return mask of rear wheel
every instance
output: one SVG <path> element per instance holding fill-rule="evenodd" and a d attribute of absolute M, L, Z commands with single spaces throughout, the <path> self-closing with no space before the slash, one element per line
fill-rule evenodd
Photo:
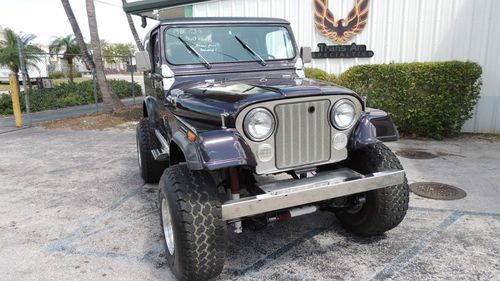
<path fill-rule="evenodd" d="M 153 130 L 148 119 L 144 117 L 139 123 L 137 127 L 136 137 L 138 160 L 138 162 L 142 177 L 146 183 L 158 183 L 159 180 L 163 172 L 168 166 L 167 162 L 156 161 L 153 156 L 151 152 L 152 149 L 156 149 L 160 147 L 156 140 Z"/>
<path fill-rule="evenodd" d="M 335 214 L 345 228 L 354 233 L 363 236 L 371 236 L 381 234 L 397 226 L 402 221 L 406 214 L 408 208 L 409 198 L 409 188 L 405 177 L 404 183 L 399 185 L 384 188 L 371 191 L 364 193 L 364 203 L 351 208 L 336 210 Z M 347 167 L 364 174 L 373 173 L 389 169 L 403 169 L 403 168 L 396 156 L 388 147 L 381 143 L 350 152 L 348 159 L 343 164 Z"/>
<path fill-rule="evenodd" d="M 190 171 L 185 164 L 171 166 L 166 169 L 160 181 L 159 203 L 160 209 L 162 230 L 164 235 L 164 244 L 168 263 L 176 277 L 180 280 L 198 281 L 211 279 L 219 275 L 222 271 L 225 260 L 225 225 L 222 219 L 221 203 L 218 197 L 217 189 L 210 175 L 204 171 Z"/>

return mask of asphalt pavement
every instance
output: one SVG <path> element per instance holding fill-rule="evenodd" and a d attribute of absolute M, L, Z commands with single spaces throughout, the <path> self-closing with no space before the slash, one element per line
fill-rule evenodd
<path fill-rule="evenodd" d="M 135 136 L 133 131 L 79 131 L 47 130 L 36 127 L 0 135 L 0 280 L 175 280 L 166 265 L 161 242 L 156 185 L 145 185 L 140 178 L 135 151 Z M 219 280 L 500 280 L 500 147 L 500 142 L 467 138 L 442 141 L 426 141 L 404 140 L 389 145 L 394 150 L 419 149 L 437 154 L 437 158 L 426 160 L 400 158 L 406 170 L 410 183 L 420 181 L 437 181 L 454 185 L 466 190 L 467 197 L 454 201 L 440 201 L 423 198 L 412 194 L 408 213 L 401 225 L 379 237 L 361 238 L 347 233 L 331 213 L 317 213 L 274 224 L 258 231 L 245 230 L 242 234 L 228 233 L 227 260 L 224 271 Z"/>

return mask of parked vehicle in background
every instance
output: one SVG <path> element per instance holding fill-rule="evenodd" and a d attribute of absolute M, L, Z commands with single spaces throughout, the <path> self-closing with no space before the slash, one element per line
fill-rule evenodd
<path fill-rule="evenodd" d="M 397 226 L 403 219 L 408 208 L 409 192 L 403 168 L 395 155 L 381 142 L 398 140 L 398 132 L 388 115 L 383 111 L 367 108 L 364 99 L 349 89 L 304 77 L 303 63 L 311 60 L 311 48 L 297 48 L 289 22 L 281 19 L 261 18 L 192 18 L 164 20 L 147 35 L 145 45 L 147 51 L 137 53 L 136 60 L 139 71 L 146 71 L 145 80 L 154 91 L 143 102 L 144 117 L 137 126 L 137 143 L 138 161 L 142 177 L 148 183 L 159 183 L 159 206 L 167 261 L 179 280 L 206 280 L 221 274 L 225 259 L 225 231 L 228 227 L 238 234 L 249 226 L 256 227 L 319 211 L 333 211 L 346 229 L 358 235 L 367 236 L 379 235 Z"/>
<path fill-rule="evenodd" d="M 36 63 L 36 67 L 28 67 L 28 75 L 31 82 L 33 83 L 39 78 L 48 78 L 48 75 L 47 66 L 44 62 Z M 9 76 L 11 72 L 8 68 L 4 67 L 0 67 L 0 83 L 9 83 Z M 22 73 L 23 72 L 19 71 L 18 75 L 20 83 L 22 83 Z"/>
<path fill-rule="evenodd" d="M 11 72 L 10 70 L 6 68 L 0 67 L 0 83 L 5 83 L 5 84 L 9 83 L 9 75 Z"/>

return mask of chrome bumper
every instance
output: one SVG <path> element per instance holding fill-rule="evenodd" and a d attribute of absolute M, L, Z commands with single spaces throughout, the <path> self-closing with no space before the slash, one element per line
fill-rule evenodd
<path fill-rule="evenodd" d="M 367 175 L 363 175 L 349 169 L 341 169 L 334 171 L 320 173 L 313 177 L 296 180 L 292 179 L 278 181 L 261 185 L 260 188 L 265 191 L 265 194 L 227 201 L 222 206 L 222 217 L 224 221 L 229 221 L 277 210 L 283 209 L 344 196 L 396 185 L 403 183 L 405 174 L 403 170 L 389 170 Z"/>

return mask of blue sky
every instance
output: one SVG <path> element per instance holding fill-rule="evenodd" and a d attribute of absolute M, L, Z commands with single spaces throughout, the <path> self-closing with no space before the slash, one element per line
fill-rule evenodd
<path fill-rule="evenodd" d="M 33 34 L 37 35 L 36 43 L 47 45 L 54 36 L 60 36 L 72 34 L 72 30 L 70 26 L 60 0 L 0 0 L 0 25 L 4 28 L 11 28 L 17 32 L 21 32 Z M 121 0 L 95 0 L 95 4 L 100 38 L 112 43 L 131 43 L 133 40 L 125 15 L 121 7 Z M 78 21 L 83 34 L 86 40 L 90 40 L 85 4 L 85 0 L 70 0 L 73 10 Z M 145 34 L 153 24 L 148 24 L 145 30 L 140 25 L 140 18 L 133 16 L 141 40 Z"/>

